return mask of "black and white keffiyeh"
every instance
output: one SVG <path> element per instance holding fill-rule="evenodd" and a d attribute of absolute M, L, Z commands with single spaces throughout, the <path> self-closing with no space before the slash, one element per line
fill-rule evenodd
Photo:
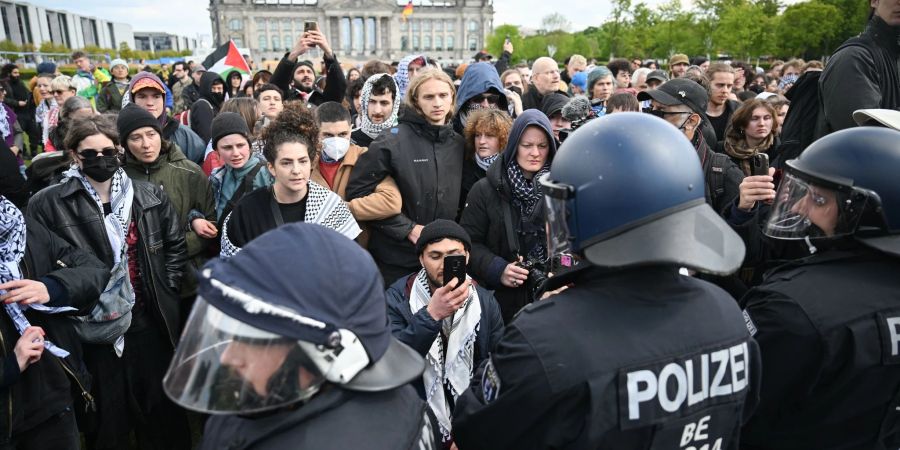
<path fill-rule="evenodd" d="M 360 100 L 360 112 L 359 116 L 360 124 L 359 128 L 370 138 L 375 139 L 382 131 L 396 126 L 398 122 L 398 114 L 400 103 L 400 96 L 396 94 L 393 103 L 393 108 L 391 114 L 386 120 L 379 124 L 372 123 L 368 116 L 368 106 L 374 83 L 383 77 L 388 77 L 395 85 L 396 90 L 399 92 L 396 81 L 388 74 L 382 74 L 371 75 L 365 83 L 362 90 Z"/>
<path fill-rule="evenodd" d="M 520 212 L 523 217 L 530 217 L 533 212 L 535 207 L 542 197 L 542 192 L 540 188 L 540 184 L 536 182 L 543 174 L 549 173 L 550 167 L 549 163 L 545 164 L 530 180 L 526 178 L 519 164 L 515 162 L 511 162 L 507 168 L 507 173 L 513 193 L 513 203 L 518 207 Z"/>
<path fill-rule="evenodd" d="M 442 321 L 442 332 L 437 334 L 426 356 L 426 365 L 423 377 L 426 400 L 436 417 L 445 442 L 450 439 L 452 413 L 444 393 L 445 385 L 455 400 L 469 386 L 474 368 L 474 346 L 480 326 L 481 306 L 475 286 L 469 286 L 469 295 L 461 308 L 449 318 Z M 410 294 L 409 305 L 410 311 L 414 314 L 427 306 L 431 298 L 426 271 L 422 269 L 417 275 Z"/>
<path fill-rule="evenodd" d="M 133 189 L 132 180 L 128 177 L 123 168 L 119 168 L 112 177 L 109 198 L 112 213 L 105 216 L 105 225 L 116 265 L 125 259 L 127 251 L 126 237 L 131 218 L 131 214 L 133 203 Z M 103 205 L 99 195 L 78 167 L 74 165 L 64 172 L 64 178 L 74 178 L 79 180 L 82 185 L 96 203 L 99 210 L 103 211 Z"/>
<path fill-rule="evenodd" d="M 336 231 L 350 239 L 355 239 L 362 231 L 346 204 L 336 193 L 312 181 L 308 181 L 308 188 L 306 208 L 303 222 L 310 223 L 316 223 Z M 221 248 L 220 257 L 227 258 L 235 255 L 241 248 L 233 244 L 228 237 L 228 224 L 231 214 L 224 221 L 221 234 Z"/>
<path fill-rule="evenodd" d="M 19 265 L 25 255 L 26 241 L 26 228 L 24 219 L 20 210 L 4 197 L 0 195 L 0 284 L 21 279 L 22 275 Z M 40 304 L 22 305 L 15 303 L 4 304 L 5 310 L 12 320 L 20 336 L 31 325 L 24 314 L 24 310 L 31 308 L 44 313 L 58 313 L 75 310 L 75 308 L 67 307 L 48 307 Z M 63 358 L 69 356 L 69 352 L 58 347 L 48 340 L 44 340 L 44 347 L 54 355 Z M 0 291 L 1 295 L 6 291 Z"/>

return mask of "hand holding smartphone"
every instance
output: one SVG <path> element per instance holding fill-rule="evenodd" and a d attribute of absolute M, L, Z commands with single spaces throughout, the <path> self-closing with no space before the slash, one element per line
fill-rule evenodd
<path fill-rule="evenodd" d="M 767 154 L 763 153 L 757 153 L 751 157 L 751 174 L 754 176 L 769 176 L 769 159 Z"/>
<path fill-rule="evenodd" d="M 444 286 L 448 286 L 455 277 L 458 281 L 454 284 L 454 288 L 459 286 L 466 280 L 466 259 L 465 255 L 450 255 L 444 257 L 443 270 L 443 280 Z"/>

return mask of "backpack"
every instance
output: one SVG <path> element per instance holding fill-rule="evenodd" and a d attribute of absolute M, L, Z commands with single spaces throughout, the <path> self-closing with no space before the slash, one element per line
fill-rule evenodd
<path fill-rule="evenodd" d="M 707 179 L 711 204 L 715 205 L 718 197 L 724 194 L 725 190 L 725 169 L 729 161 L 729 157 L 726 153 L 710 152 L 711 160 L 707 170 L 706 179 Z"/>

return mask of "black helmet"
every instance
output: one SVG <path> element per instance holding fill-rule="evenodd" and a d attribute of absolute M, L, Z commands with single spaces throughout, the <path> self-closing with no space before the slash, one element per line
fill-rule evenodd
<path fill-rule="evenodd" d="M 596 266 L 623 267 L 646 264 L 671 264 L 716 274 L 728 274 L 740 267 L 746 252 L 742 241 L 705 201 L 704 176 L 696 151 L 684 135 L 666 121 L 647 114 L 635 113 L 619 113 L 594 120 L 575 131 L 560 148 L 552 163 L 550 173 L 540 178 L 547 205 L 548 241 L 550 255 L 566 251 L 582 254 Z"/>
<path fill-rule="evenodd" d="M 897 169 L 900 165 L 900 132 L 885 128 L 871 127 L 858 127 L 833 133 L 814 142 L 796 159 L 787 161 L 786 171 L 764 232 L 771 237 L 781 239 L 817 239 L 850 236 L 883 251 L 900 255 L 900 186 L 897 182 Z"/>

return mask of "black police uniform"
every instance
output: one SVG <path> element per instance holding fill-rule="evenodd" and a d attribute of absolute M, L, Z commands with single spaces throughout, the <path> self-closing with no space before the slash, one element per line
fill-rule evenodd
<path fill-rule="evenodd" d="M 453 426 L 455 440 L 461 449 L 626 448 L 630 449 L 737 448 L 740 427 L 757 402 L 760 366 L 758 347 L 749 335 L 736 302 L 721 289 L 703 281 L 680 275 L 672 267 L 654 266 L 609 272 L 592 266 L 572 273 L 575 287 L 525 308 L 511 323 L 491 358 L 476 374 L 470 388 L 458 399 Z"/>
<path fill-rule="evenodd" d="M 302 406 L 256 417 L 231 415 L 213 416 L 207 421 L 201 450 L 246 449 L 262 450 L 309 449 L 325 450 L 329 449 L 426 450 L 437 448 L 434 443 L 440 441 L 427 407 L 409 384 L 391 390 L 366 393 L 350 391 L 330 385 Z"/>
<path fill-rule="evenodd" d="M 742 448 L 791 449 L 876 449 L 900 447 L 900 289 L 900 259 L 845 240 L 834 245 L 839 247 L 778 268 L 769 273 L 764 283 L 751 291 L 742 299 L 748 319 L 747 324 L 760 346 L 764 366 L 760 404 L 743 431 Z"/>

